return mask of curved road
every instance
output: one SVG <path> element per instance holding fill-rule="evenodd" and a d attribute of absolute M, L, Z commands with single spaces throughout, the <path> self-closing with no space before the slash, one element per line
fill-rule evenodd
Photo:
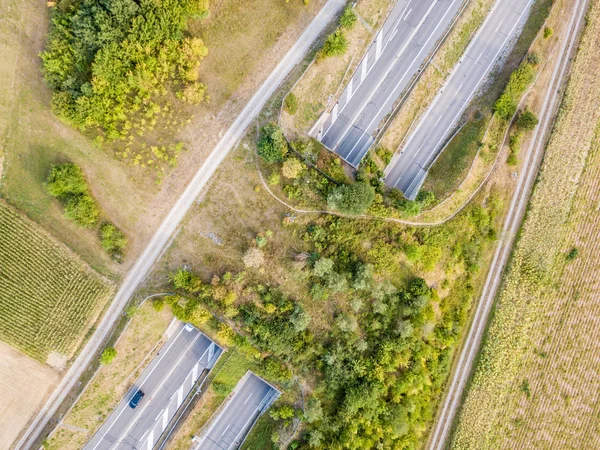
<path fill-rule="evenodd" d="M 559 91 L 564 82 L 568 67 L 587 8 L 587 0 L 576 0 L 568 28 L 568 32 L 557 55 L 556 62 L 551 81 L 546 93 L 540 115 L 540 123 L 536 128 L 526 156 L 526 161 L 520 173 L 518 182 L 503 229 L 481 297 L 457 364 L 454 370 L 451 383 L 448 387 L 442 410 L 436 423 L 428 444 L 429 449 L 441 449 L 445 448 L 457 411 L 460 407 L 466 383 L 470 376 L 488 320 L 513 243 L 525 213 L 531 189 L 538 172 L 538 167 L 544 152 L 546 142 L 560 98 Z"/>
<path fill-rule="evenodd" d="M 310 48 L 314 41 L 345 6 L 345 0 L 329 0 L 254 95 L 215 147 L 162 222 L 149 243 L 126 276 L 115 297 L 91 338 L 83 349 L 48 400 L 15 446 L 16 449 L 28 449 L 32 447 L 45 427 L 99 350 L 132 295 L 148 274 L 172 235 L 185 215 L 220 164 L 238 140 L 242 138 L 247 128 L 262 109 L 266 102 L 291 71 L 303 58 Z"/>

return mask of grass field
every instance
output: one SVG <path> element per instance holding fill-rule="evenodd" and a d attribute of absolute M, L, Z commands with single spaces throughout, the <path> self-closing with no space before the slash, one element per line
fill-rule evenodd
<path fill-rule="evenodd" d="M 58 243 L 38 226 L 18 213 L 4 202 L 0 201 L 0 339 L 20 349 L 27 354 L 43 362 L 47 360 L 49 356 L 59 354 L 67 358 L 72 356 L 81 342 L 84 334 L 95 321 L 112 291 L 107 282 L 94 273 L 74 255 Z"/>
<path fill-rule="evenodd" d="M 445 198 L 456 189 L 465 176 L 469 169 L 470 163 L 474 158 L 481 144 L 487 122 L 484 118 L 477 120 L 469 121 L 465 125 L 450 142 L 443 152 L 432 166 L 430 170 L 423 186 L 424 190 L 433 192 L 438 200 Z"/>
<path fill-rule="evenodd" d="M 504 281 L 475 372 L 458 419 L 451 446 L 458 449 L 512 449 L 597 448 L 600 444 L 600 431 L 598 424 L 599 387 L 597 374 L 600 369 L 597 334 L 600 317 L 600 291 L 598 283 L 600 228 L 598 183 L 600 167 L 600 78 L 597 71 L 600 66 L 600 2 L 593 0 L 586 29 L 576 57 L 559 116 L 552 134 L 524 224 Z"/>
<path fill-rule="evenodd" d="M 36 411 L 51 388 L 57 383 L 59 378 L 58 374 L 49 367 L 31 358 L 24 355 L 6 344 L 0 343 L 0 396 L 1 400 L 0 405 L 0 449 L 9 449 L 21 430 Z"/>

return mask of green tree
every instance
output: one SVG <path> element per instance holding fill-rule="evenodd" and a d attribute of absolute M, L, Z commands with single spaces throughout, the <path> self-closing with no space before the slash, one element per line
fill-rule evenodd
<path fill-rule="evenodd" d="M 206 4 L 197 0 L 142 1 L 132 0 L 80 0 L 54 9 L 46 48 L 41 55 L 45 80 L 54 92 L 52 101 L 53 111 L 79 128 L 101 129 L 106 138 L 115 139 L 127 134 L 125 125 L 134 121 L 139 125 L 156 116 L 160 109 L 156 102 L 165 100 L 165 91 L 169 89 L 186 101 L 202 101 L 205 87 L 197 80 L 200 60 L 208 51 L 200 39 L 185 36 L 184 31 L 190 18 L 207 16 Z"/>
<path fill-rule="evenodd" d="M 46 186 L 47 190 L 52 196 L 64 199 L 70 196 L 87 193 L 88 189 L 87 183 L 80 167 L 72 163 L 63 163 L 61 164 L 53 165 L 47 180 Z"/>
<path fill-rule="evenodd" d="M 313 270 L 314 274 L 319 277 L 323 277 L 330 273 L 333 270 L 334 262 L 332 259 L 326 258 L 320 258 L 317 262 L 316 260 Z"/>
<path fill-rule="evenodd" d="M 374 189 L 368 184 L 363 182 L 356 182 L 349 185 L 343 185 L 333 188 L 328 195 L 327 202 L 330 209 L 346 214 L 357 215 L 365 213 L 374 201 L 375 195 Z"/>
<path fill-rule="evenodd" d="M 343 28 L 350 29 L 356 24 L 357 16 L 352 6 L 348 4 L 343 11 L 339 19 L 339 25 Z"/>
<path fill-rule="evenodd" d="M 525 111 L 520 112 L 516 120 L 516 124 L 519 129 L 523 131 L 532 131 L 539 122 L 539 121 L 535 114 L 528 109 L 523 110 Z"/>
<path fill-rule="evenodd" d="M 121 260 L 125 248 L 127 244 L 127 240 L 123 232 L 113 225 L 109 223 L 104 223 L 100 229 L 102 247 L 116 260 Z"/>
<path fill-rule="evenodd" d="M 263 127 L 261 131 L 261 136 L 258 143 L 258 154 L 266 163 L 275 163 L 283 161 L 288 151 L 288 147 L 286 139 L 281 130 L 276 124 L 270 123 Z"/>
<path fill-rule="evenodd" d="M 348 46 L 346 37 L 342 30 L 336 30 L 335 32 L 329 35 L 325 41 L 323 46 L 319 54 L 319 58 L 322 59 L 326 57 L 339 56 L 343 55 L 346 51 Z"/>
<path fill-rule="evenodd" d="M 291 158 L 286 160 L 283 164 L 282 170 L 282 174 L 287 178 L 292 179 L 296 179 L 303 172 L 304 168 L 302 164 L 297 158 Z"/>
<path fill-rule="evenodd" d="M 102 365 L 106 365 L 111 363 L 117 355 L 117 350 L 113 347 L 106 347 L 102 353 L 100 358 L 100 362 Z"/>
<path fill-rule="evenodd" d="M 70 196 L 67 201 L 65 207 L 65 216 L 83 227 L 93 227 L 98 221 L 100 211 L 97 205 L 93 199 L 89 194 L 85 193 L 80 195 Z"/>

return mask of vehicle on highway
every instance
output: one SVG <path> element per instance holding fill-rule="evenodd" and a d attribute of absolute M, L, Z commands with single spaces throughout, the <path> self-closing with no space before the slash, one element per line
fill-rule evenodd
<path fill-rule="evenodd" d="M 194 328 L 191 324 L 187 323 L 185 325 L 185 330 L 189 332 L 193 331 L 194 329 Z"/>
<path fill-rule="evenodd" d="M 135 409 L 144 396 L 145 394 L 142 390 L 138 389 L 132 398 L 129 403 L 129 406 L 133 409 Z"/>

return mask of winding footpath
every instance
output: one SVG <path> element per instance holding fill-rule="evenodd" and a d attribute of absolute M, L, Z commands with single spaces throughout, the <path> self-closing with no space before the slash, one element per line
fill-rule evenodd
<path fill-rule="evenodd" d="M 108 336 L 129 300 L 146 277 L 185 215 L 226 156 L 260 112 L 268 100 L 296 65 L 301 62 L 315 40 L 336 17 L 346 4 L 345 0 L 328 0 L 320 11 L 247 104 L 217 144 L 162 222 L 145 249 L 127 274 L 110 306 L 93 334 L 57 387 L 16 444 L 14 449 L 30 449 L 38 439 L 53 416 L 93 359 Z"/>
<path fill-rule="evenodd" d="M 429 449 L 444 449 L 450 436 L 454 419 L 460 406 L 466 384 L 471 374 L 494 301 L 499 288 L 503 272 L 506 265 L 515 239 L 523 219 L 532 187 L 544 152 L 547 137 L 550 130 L 561 98 L 559 91 L 565 80 L 568 73 L 569 62 L 578 39 L 580 29 L 583 23 L 588 4 L 587 0 L 575 0 L 567 31 L 567 34 L 555 59 L 556 63 L 540 114 L 540 122 L 534 131 L 534 135 L 526 155 L 526 159 L 516 187 L 486 282 L 470 328 L 452 375 L 440 414 L 434 426 L 428 445 Z"/>

